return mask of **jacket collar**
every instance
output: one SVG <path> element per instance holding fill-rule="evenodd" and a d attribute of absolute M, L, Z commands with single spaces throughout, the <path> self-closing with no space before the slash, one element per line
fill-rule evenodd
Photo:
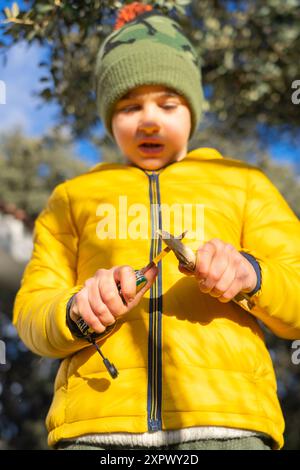
<path fill-rule="evenodd" d="M 221 154 L 220 152 L 213 148 L 208 148 L 204 147 L 202 148 L 198 148 L 193 150 L 189 152 L 183 161 L 187 159 L 199 160 L 220 159 L 224 158 Z"/>
<path fill-rule="evenodd" d="M 216 149 L 203 147 L 204 148 L 198 148 L 191 151 L 187 154 L 185 158 L 177 163 L 193 160 L 195 161 L 216 159 L 220 159 L 225 158 Z M 89 170 L 88 173 L 97 172 L 104 170 L 115 169 L 121 170 L 128 168 L 127 165 L 123 165 L 118 163 L 113 163 L 101 162 L 96 165 Z M 159 173 L 162 170 L 158 170 Z M 178 162 L 174 162 L 175 164 Z"/>

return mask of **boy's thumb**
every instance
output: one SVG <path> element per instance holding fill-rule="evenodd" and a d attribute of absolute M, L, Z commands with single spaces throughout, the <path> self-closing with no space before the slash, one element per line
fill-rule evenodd
<path fill-rule="evenodd" d="M 151 286 L 154 280 L 158 273 L 158 267 L 155 265 L 148 270 L 146 272 L 144 275 L 146 278 L 148 282 L 146 284 Z"/>
<path fill-rule="evenodd" d="M 146 291 L 150 288 L 154 281 L 158 273 L 158 269 L 155 265 L 145 272 L 144 276 L 147 280 L 146 284 L 141 284 L 137 287 L 137 291 L 136 295 L 133 300 L 128 302 L 129 309 L 131 309 L 137 305 L 143 296 Z"/>
<path fill-rule="evenodd" d="M 144 273 L 144 276 L 147 280 L 146 284 L 145 284 L 139 289 L 137 286 L 137 294 L 135 298 L 138 302 L 140 299 L 149 288 L 150 288 L 154 281 L 156 276 L 157 276 L 159 270 L 158 269 L 156 265 L 154 265 Z"/>

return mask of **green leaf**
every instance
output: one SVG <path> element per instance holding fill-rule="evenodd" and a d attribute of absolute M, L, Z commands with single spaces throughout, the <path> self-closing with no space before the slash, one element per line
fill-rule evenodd
<path fill-rule="evenodd" d="M 12 6 L 12 15 L 15 19 L 18 16 L 20 11 L 19 8 L 18 4 L 15 1 Z"/>
<path fill-rule="evenodd" d="M 186 13 L 185 8 L 182 6 L 176 5 L 176 7 L 175 7 L 177 12 L 181 14 L 181 15 L 185 15 Z"/>
<path fill-rule="evenodd" d="M 36 31 L 35 30 L 31 30 L 26 36 L 26 38 L 29 42 L 33 40 L 36 35 Z"/>
<path fill-rule="evenodd" d="M 157 6 L 161 7 L 164 6 L 165 0 L 158 0 L 155 2 Z"/>
<path fill-rule="evenodd" d="M 5 14 L 7 18 L 11 18 L 12 16 L 12 14 L 9 8 L 7 7 L 5 7 L 4 10 Z"/>
<path fill-rule="evenodd" d="M 186 6 L 190 4 L 191 2 L 191 0 L 176 0 L 176 4 L 180 6 Z"/>
<path fill-rule="evenodd" d="M 44 98 L 46 101 L 51 99 L 52 97 L 52 92 L 50 88 L 47 88 L 41 91 L 40 96 Z"/>
<path fill-rule="evenodd" d="M 47 13 L 53 10 L 53 5 L 38 5 L 40 4 L 36 5 L 36 10 L 40 13 Z"/>
<path fill-rule="evenodd" d="M 124 5 L 123 6 L 122 2 L 118 1 L 115 1 L 114 4 L 114 8 L 122 8 Z"/>

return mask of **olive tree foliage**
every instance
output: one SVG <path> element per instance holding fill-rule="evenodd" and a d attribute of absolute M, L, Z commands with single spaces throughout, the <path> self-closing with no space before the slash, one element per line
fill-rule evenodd
<path fill-rule="evenodd" d="M 33 221 L 45 205 L 51 192 L 56 185 L 87 170 L 87 165 L 76 157 L 69 137 L 53 131 L 40 138 L 27 137 L 17 128 L 6 134 L 0 134 L 0 202 L 22 210 L 26 213 L 29 219 Z"/>
<path fill-rule="evenodd" d="M 154 6 L 165 14 L 177 19 L 194 45 L 199 55 L 207 100 L 205 104 L 206 117 L 212 128 L 227 134 L 234 131 L 241 139 L 245 134 L 257 139 L 257 125 L 274 126 L 287 126 L 292 135 L 299 131 L 300 107 L 292 103 L 293 85 L 299 79 L 300 19 L 299 0 L 200 0 L 149 0 L 143 2 Z M 41 80 L 45 88 L 39 93 L 45 101 L 56 101 L 60 106 L 60 124 L 69 124 L 75 135 L 90 136 L 97 121 L 94 87 L 94 70 L 96 54 L 102 41 L 112 30 L 118 8 L 132 1 L 104 0 L 87 0 L 83 2 L 72 0 L 31 0 L 23 3 L 28 7 L 21 9 L 17 1 L 2 11 L 2 27 L 4 31 L 4 39 L 0 45 L 5 56 L 12 45 L 24 40 L 30 44 L 35 41 L 49 49 L 48 59 L 40 63 L 44 73 Z"/>
<path fill-rule="evenodd" d="M 203 129 L 190 143 L 191 149 L 202 147 L 217 147 L 225 157 L 236 159 L 243 160 L 262 169 L 262 170 L 279 190 L 295 213 L 300 219 L 300 178 L 295 169 L 295 164 L 283 164 L 272 159 L 269 150 L 263 146 L 259 140 L 254 138 L 251 134 L 240 140 L 237 133 L 233 133 L 230 138 L 222 133 L 216 135 L 209 126 Z"/>

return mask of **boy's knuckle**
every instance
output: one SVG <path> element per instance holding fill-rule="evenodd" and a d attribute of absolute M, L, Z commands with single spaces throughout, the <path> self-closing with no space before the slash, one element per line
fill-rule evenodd
<path fill-rule="evenodd" d="M 208 277 L 208 271 L 206 270 L 200 269 L 198 270 L 197 271 L 196 276 L 198 279 L 202 279 L 206 280 Z"/>
<path fill-rule="evenodd" d="M 197 272 L 201 273 L 202 274 L 207 274 L 208 270 L 208 263 L 204 261 L 200 256 L 197 260 L 196 265 Z"/>
<path fill-rule="evenodd" d="M 73 303 L 73 307 L 75 304 L 78 309 L 82 307 L 86 297 L 86 288 L 82 288 L 76 295 Z"/>
<path fill-rule="evenodd" d="M 134 271 L 134 269 L 129 265 L 123 265 L 119 267 L 121 268 L 119 269 L 123 272 L 121 273 L 133 273 Z"/>
<path fill-rule="evenodd" d="M 248 271 L 246 267 L 241 260 L 236 260 L 235 266 L 236 268 L 236 277 L 239 279 L 243 279 L 246 275 L 247 277 Z"/>
<path fill-rule="evenodd" d="M 247 275 L 244 270 L 239 270 L 237 273 L 236 278 L 236 282 L 239 283 L 243 282 L 247 277 Z"/>
<path fill-rule="evenodd" d="M 107 291 L 102 293 L 102 298 L 105 304 L 106 303 L 111 301 L 116 297 L 116 293 L 112 290 L 109 290 Z"/>
<path fill-rule="evenodd" d="M 84 286 L 88 288 L 93 284 L 93 278 L 91 278 L 87 279 L 84 283 Z"/>
<path fill-rule="evenodd" d="M 95 278 L 96 277 L 98 278 L 103 276 L 106 272 L 106 270 L 102 268 L 101 268 L 97 270 L 95 274 Z"/>
<path fill-rule="evenodd" d="M 97 316 L 100 317 L 100 318 L 102 322 L 102 318 L 104 318 L 107 314 L 107 310 L 104 305 L 102 308 L 101 306 L 97 308 Z"/>
<path fill-rule="evenodd" d="M 73 304 L 78 304 L 78 303 L 81 299 L 83 295 L 83 291 L 84 287 L 78 291 L 75 295 L 74 297 Z"/>
<path fill-rule="evenodd" d="M 210 282 L 216 283 L 219 279 L 220 277 L 218 272 L 212 271 L 214 272 L 210 272 L 208 276 L 207 276 Z"/>
<path fill-rule="evenodd" d="M 226 243 L 224 247 L 225 250 L 230 252 L 235 251 L 235 247 L 231 244 L 230 243 Z"/>
<path fill-rule="evenodd" d="M 208 243 L 218 248 L 219 248 L 224 245 L 224 242 L 222 241 L 218 238 L 214 238 L 212 239 L 211 239 Z"/>

